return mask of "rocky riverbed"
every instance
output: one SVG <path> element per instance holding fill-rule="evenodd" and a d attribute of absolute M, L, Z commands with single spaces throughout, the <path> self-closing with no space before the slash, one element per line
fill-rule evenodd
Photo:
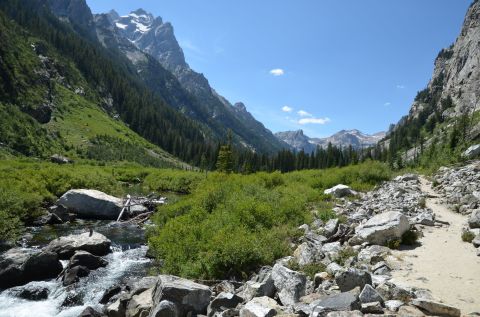
<path fill-rule="evenodd" d="M 3 253 L 0 268 L 0 280 L 7 289 L 0 293 L 0 316 L 30 316 L 33 310 L 37 316 L 91 316 L 130 317 L 189 316 L 200 315 L 213 316 L 268 317 L 277 315 L 322 317 L 361 316 L 474 316 L 480 313 L 479 275 L 480 271 L 475 241 L 480 240 L 475 219 L 479 205 L 475 197 L 478 190 L 479 162 L 473 162 L 466 166 L 455 168 L 442 168 L 433 178 L 432 185 L 419 175 L 410 174 L 399 176 L 367 193 L 357 193 L 344 186 L 336 186 L 327 193 L 337 198 L 334 210 L 338 217 L 325 222 L 317 218 L 313 223 L 300 226 L 301 238 L 292 245 L 292 255 L 278 260 L 272 267 L 263 267 L 246 281 L 195 281 L 167 275 L 146 276 L 150 262 L 145 256 L 147 250 L 143 243 L 143 231 L 140 227 L 103 221 L 80 223 L 70 226 L 58 225 L 54 234 L 43 227 L 32 232 L 22 248 L 16 248 Z M 476 235 L 472 242 L 462 242 L 461 237 L 465 230 Z M 470 284 L 460 291 L 461 283 L 454 283 L 457 279 Z M 35 268 L 43 269 L 42 274 L 34 275 Z M 94 232 L 85 229 L 92 227 Z"/>

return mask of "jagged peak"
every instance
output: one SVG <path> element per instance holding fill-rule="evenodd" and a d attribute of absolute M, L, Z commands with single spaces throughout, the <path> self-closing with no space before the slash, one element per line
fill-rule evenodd
<path fill-rule="evenodd" d="M 242 102 L 238 102 L 234 104 L 234 107 L 239 110 L 246 112 L 247 110 L 245 104 Z"/>

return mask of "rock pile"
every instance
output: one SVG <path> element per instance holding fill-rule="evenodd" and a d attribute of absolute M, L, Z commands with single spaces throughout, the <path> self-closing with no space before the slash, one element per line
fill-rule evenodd
<path fill-rule="evenodd" d="M 210 317 L 216 316 L 267 317 L 278 315 L 323 317 L 350 316 L 374 316 L 371 314 L 382 314 L 390 316 L 423 316 L 429 314 L 448 316 L 460 316 L 459 310 L 433 300 L 428 291 L 401 287 L 391 280 L 391 271 L 396 259 L 386 244 L 393 240 L 400 242 L 404 234 L 419 224 L 434 225 L 435 217 L 430 209 L 426 208 L 417 175 L 404 175 L 382 185 L 354 202 L 340 199 L 335 211 L 344 217 L 323 223 L 319 218 L 310 225 L 303 224 L 300 228 L 304 233 L 292 255 L 278 260 L 273 267 L 263 267 L 245 283 L 233 283 L 226 281 L 209 287 L 178 277 L 163 275 L 139 282 L 144 288 L 117 289 L 118 294 L 107 300 L 106 313 L 109 317 L 206 315 Z"/>
<path fill-rule="evenodd" d="M 463 232 L 472 236 L 471 242 L 477 248 L 477 255 L 480 255 L 480 161 L 474 161 L 467 165 L 460 167 L 441 167 L 433 179 L 436 185 L 435 189 L 440 193 L 443 198 L 444 203 L 450 206 L 453 211 L 463 214 L 468 216 L 468 221 Z M 470 241 L 467 237 L 465 241 Z"/>

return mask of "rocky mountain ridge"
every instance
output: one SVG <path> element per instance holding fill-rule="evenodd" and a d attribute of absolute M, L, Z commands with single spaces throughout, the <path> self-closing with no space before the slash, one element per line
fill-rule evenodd
<path fill-rule="evenodd" d="M 152 57 L 166 69 L 173 74 L 180 84 L 198 102 L 178 102 L 172 103 L 197 120 L 201 119 L 205 124 L 220 134 L 224 134 L 227 128 L 231 129 L 240 139 L 240 143 L 256 151 L 270 152 L 289 147 L 275 138 L 271 132 L 267 129 L 248 112 L 246 106 L 241 102 L 242 107 L 237 107 L 216 92 L 210 85 L 205 76 L 192 70 L 186 61 L 183 51 L 175 36 L 173 27 L 171 23 L 163 21 L 161 17 L 156 17 L 142 9 L 138 9 L 124 16 L 120 16 L 114 11 L 105 14 L 110 22 L 109 30 L 116 34 L 119 47 L 123 47 L 127 57 L 137 66 L 144 58 L 139 55 L 139 51 Z M 124 49 L 126 44 L 126 39 L 130 44 L 129 50 Z M 148 67 L 143 67 L 139 71 L 148 71 Z M 151 84 L 151 77 L 145 80 Z M 131 47 L 136 47 L 136 51 Z"/>
<path fill-rule="evenodd" d="M 302 130 L 281 132 L 274 133 L 276 137 L 288 144 L 298 151 L 302 150 L 308 153 L 315 151 L 318 146 L 326 148 L 330 142 L 333 146 L 342 147 L 346 147 L 351 146 L 355 148 L 361 148 L 373 146 L 385 136 L 385 132 L 379 132 L 372 135 L 365 134 L 355 128 L 351 130 L 342 130 L 329 137 L 323 138 L 311 138 L 305 135 Z"/>

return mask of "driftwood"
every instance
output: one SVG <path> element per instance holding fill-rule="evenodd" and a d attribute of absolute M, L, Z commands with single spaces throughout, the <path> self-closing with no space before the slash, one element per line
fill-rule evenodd
<path fill-rule="evenodd" d="M 142 196 L 134 197 L 127 195 L 125 203 L 117 219 L 117 222 L 120 222 L 125 211 L 130 215 L 130 211 L 131 207 L 136 206 L 144 206 L 150 211 L 137 215 L 132 218 L 123 221 L 124 222 L 131 223 L 129 222 L 140 224 L 148 220 L 150 215 L 155 211 L 156 206 L 166 204 L 166 197 L 156 197 L 152 194 L 149 195 L 143 198 Z"/>

